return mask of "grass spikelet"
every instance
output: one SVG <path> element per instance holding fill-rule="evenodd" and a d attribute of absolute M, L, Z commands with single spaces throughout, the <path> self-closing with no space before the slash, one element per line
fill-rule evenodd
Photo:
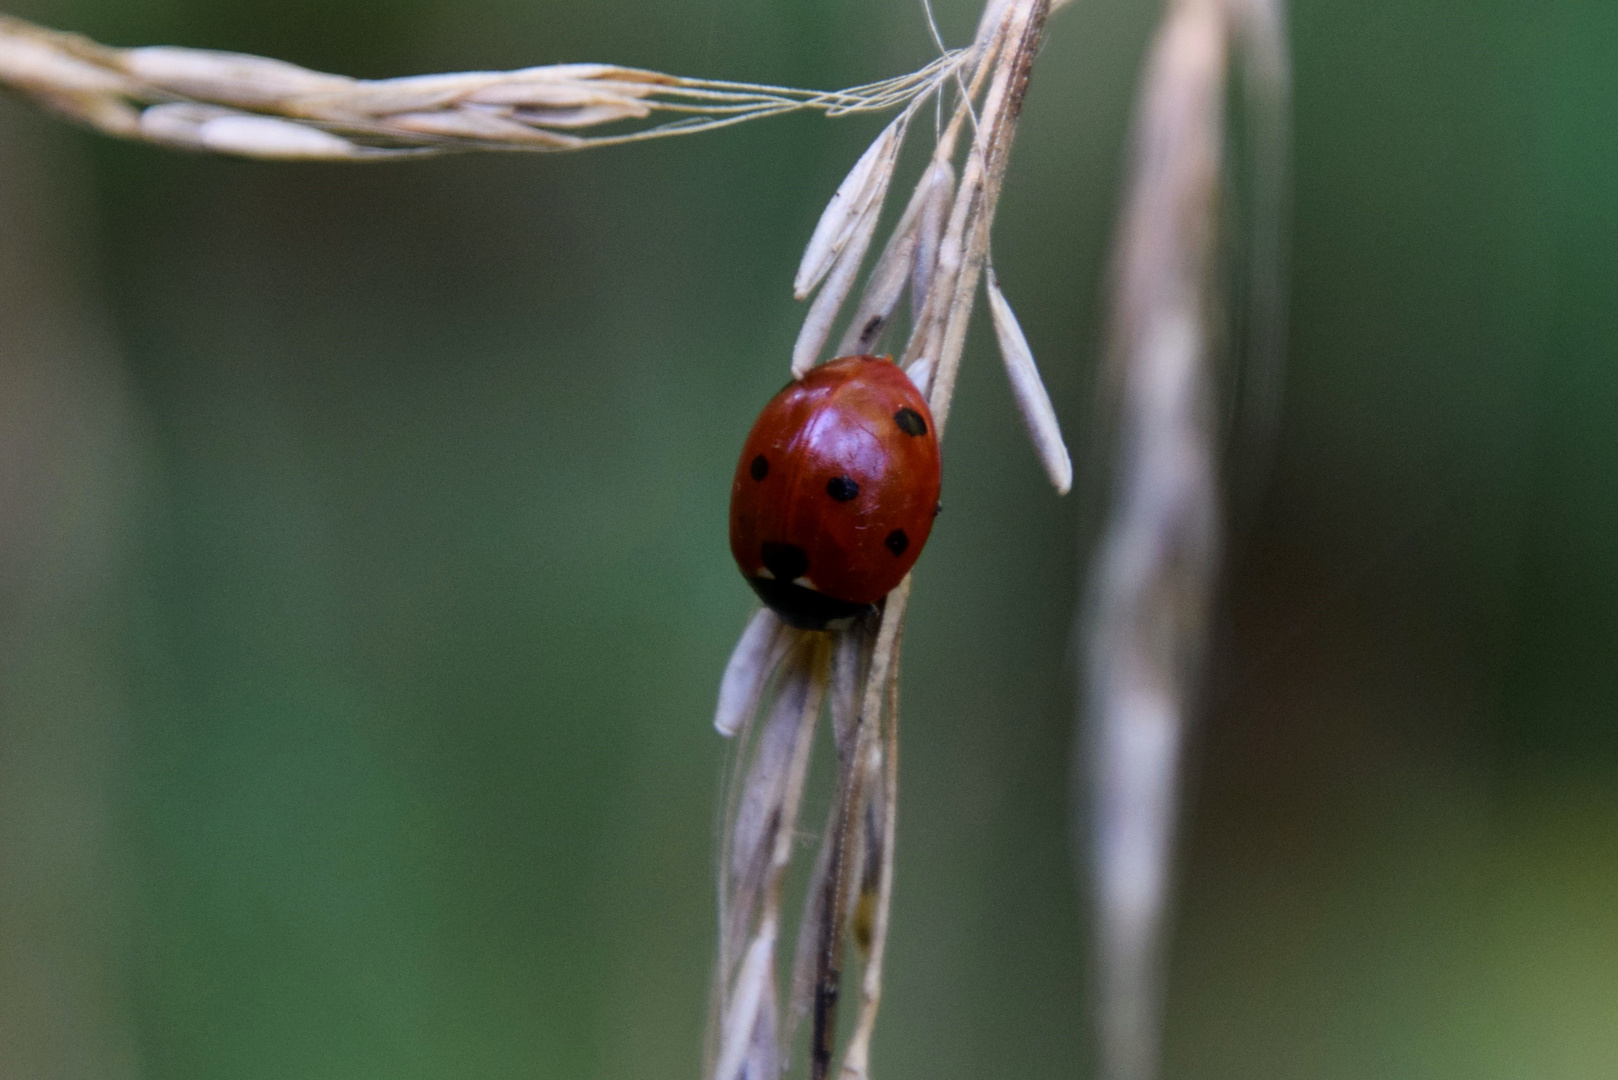
<path fill-rule="evenodd" d="M 910 290 L 913 318 L 917 318 L 931 286 L 932 276 L 937 264 L 939 246 L 955 188 L 955 173 L 948 161 L 935 160 L 928 178 L 926 195 L 917 232 L 917 242 L 913 255 Z"/>
<path fill-rule="evenodd" d="M 833 650 L 826 634 L 796 631 L 783 665 L 768 720 L 746 764 L 746 776 L 727 842 L 729 850 L 721 865 L 721 956 L 714 992 L 711 1080 L 738 1080 L 745 1060 L 777 1060 L 774 952 L 779 934 L 783 880 L 790 862 L 814 732 L 830 677 Z M 769 1006 L 760 1004 L 768 994 Z"/>
<path fill-rule="evenodd" d="M 209 98 L 220 104 L 251 108 L 313 94 L 345 92 L 353 87 L 356 80 L 312 71 L 287 62 L 252 55 L 168 46 L 152 46 L 128 50 L 121 56 L 121 68 L 136 81 L 164 88 L 178 96 L 202 99 Z"/>
<path fill-rule="evenodd" d="M 897 781 L 898 652 L 909 591 L 908 578 L 888 596 L 874 624 L 834 633 L 831 702 L 838 754 L 832 812 L 810 882 L 795 952 L 789 1001 L 778 1034 L 784 1052 L 801 1017 L 810 1019 L 810 1080 L 826 1080 L 835 1067 L 843 1080 L 866 1080 L 881 986 L 893 868 Z M 928 396 L 940 432 L 953 390 L 980 272 L 988 265 L 992 221 L 1029 72 L 1040 42 L 1048 7 L 1042 0 L 1010 0 L 992 7 L 974 43 L 951 68 L 952 78 L 928 89 L 941 94 L 955 90 L 950 119 L 861 293 L 843 340 L 843 351 L 874 352 L 907 286 L 913 291 L 912 323 L 902 365 Z M 808 244 L 793 289 L 800 298 L 820 284 L 794 349 L 792 371 L 797 378 L 815 362 L 852 288 L 887 194 L 907 119 L 925 98 L 918 96 L 866 149 L 833 195 Z M 850 943 L 863 959 L 858 1015 L 839 1064 L 836 1045 L 837 1007 Z M 1021 391 L 1043 401 L 1053 431 L 1054 417 L 1019 329 Z M 741 1028 L 716 1001 L 714 1023 L 730 1027 L 719 1064 L 740 1066 Z M 740 845 L 755 829 L 746 810 L 735 818 L 731 843 Z M 961 132 L 970 131 L 958 186 L 953 162 Z M 740 946 L 721 946 L 721 980 L 729 971 Z M 719 1071 L 709 1080 L 740 1080 Z"/>
<path fill-rule="evenodd" d="M 756 711 L 768 682 L 792 642 L 790 630 L 769 608 L 761 608 L 753 616 L 734 649 L 721 681 L 714 724 L 717 731 L 727 737 L 734 736 Z"/>
<path fill-rule="evenodd" d="M 892 178 L 908 117 L 903 115 L 887 125 L 856 162 L 828 202 L 806 247 L 793 284 L 796 299 L 804 299 L 827 274 L 834 262 L 849 244 L 873 205 L 879 208 Z"/>
<path fill-rule="evenodd" d="M 271 117 L 254 115 L 216 107 L 177 103 L 150 107 L 139 116 L 141 132 L 153 141 L 177 147 L 232 154 L 245 153 L 264 159 L 343 159 L 363 157 L 366 151 L 348 140 L 328 132 Z"/>
<path fill-rule="evenodd" d="M 368 80 L 312 71 L 280 61 L 242 54 L 166 46 L 120 50 L 0 15 L 0 83 L 105 133 L 195 150 L 263 158 L 368 159 L 468 151 L 565 151 L 690 133 L 808 109 L 832 116 L 885 111 L 909 105 L 951 77 L 962 56 L 947 54 L 916 72 L 845 90 L 821 91 L 685 77 L 606 64 L 560 64 L 502 72 L 473 72 Z M 346 140 L 349 146 L 316 137 L 299 139 L 279 125 L 225 125 L 226 137 L 203 138 L 167 111 L 142 122 L 143 114 L 177 104 L 220 108 L 270 118 Z"/>
<path fill-rule="evenodd" d="M 839 355 L 870 353 L 886 328 L 905 289 L 914 279 L 915 264 L 923 257 L 924 234 L 930 225 L 928 212 L 938 204 L 937 193 L 942 185 L 953 183 L 948 163 L 930 166 L 928 174 L 917 186 L 900 220 L 872 271 L 861 300 L 838 351 Z M 934 236 L 931 246 L 935 254 L 937 240 Z"/>
<path fill-rule="evenodd" d="M 1071 458 L 1062 437 L 1058 420 L 1023 332 L 990 267 L 985 274 L 985 287 L 997 339 L 1017 404 L 1037 454 L 1057 494 L 1064 495 L 1071 489 L 1073 476 Z"/>
<path fill-rule="evenodd" d="M 851 231 L 830 272 L 804 320 L 793 349 L 790 368 L 794 378 L 801 378 L 815 363 L 846 300 L 875 233 L 881 210 L 881 203 L 878 199 L 866 205 L 857 219 L 851 223 Z"/>

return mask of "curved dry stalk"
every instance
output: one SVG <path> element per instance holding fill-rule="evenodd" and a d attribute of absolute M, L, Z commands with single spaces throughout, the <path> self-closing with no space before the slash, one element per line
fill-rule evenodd
<path fill-rule="evenodd" d="M 1088 844 L 1095 898 L 1102 1080 L 1152 1080 L 1158 1070 L 1164 975 L 1164 946 L 1178 806 L 1180 751 L 1195 695 L 1214 591 L 1221 522 L 1212 398 L 1214 292 L 1212 284 L 1226 136 L 1224 106 L 1232 49 L 1245 50 L 1256 99 L 1258 196 L 1255 217 L 1259 318 L 1254 347 L 1278 350 L 1279 299 L 1279 193 L 1284 186 L 1279 125 L 1285 111 L 1285 58 L 1278 0 L 1173 0 L 1156 35 L 1143 73 L 1125 210 L 1117 231 L 1106 389 L 1117 412 L 1117 455 L 1110 510 L 1090 573 L 1079 694 L 1086 729 L 1074 778 L 1088 787 Z"/>
<path fill-rule="evenodd" d="M 313 71 L 284 62 L 250 55 L 175 47 L 109 48 L 85 38 L 0 15 L 0 83 L 66 116 L 111 135 L 197 151 L 276 159 L 361 160 L 470 151 L 563 151 L 691 133 L 789 112 L 811 110 L 834 116 L 887 110 L 908 104 L 949 78 L 962 55 L 948 53 L 915 72 L 847 90 L 823 91 L 684 77 L 606 64 L 562 64 L 500 72 L 472 72 L 368 81 Z"/>

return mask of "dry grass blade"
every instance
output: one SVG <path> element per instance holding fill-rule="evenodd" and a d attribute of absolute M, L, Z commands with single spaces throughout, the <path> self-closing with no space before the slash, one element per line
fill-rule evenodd
<path fill-rule="evenodd" d="M 810 695 L 811 675 L 809 645 L 796 633 L 789 652 L 783 661 L 773 701 L 751 749 L 751 760 L 741 791 L 726 861 L 728 908 L 722 934 L 723 951 L 731 958 L 740 957 L 740 942 L 747 937 L 764 885 L 788 781 L 789 767 L 799 735 L 804 703 Z"/>
<path fill-rule="evenodd" d="M 806 108 L 832 115 L 891 109 L 912 102 L 951 76 L 961 57 L 947 54 L 916 72 L 860 87 L 830 92 L 682 77 L 606 64 L 562 64 L 504 72 L 472 72 L 378 80 L 351 79 L 257 56 L 164 46 L 120 50 L 0 15 L 0 83 L 105 133 L 183 148 L 252 157 L 345 160 L 478 150 L 559 151 L 689 133 Z M 219 110 L 194 123 L 183 119 L 200 114 L 151 113 L 179 104 Z M 214 124 L 230 117 L 271 119 L 281 123 Z M 289 126 L 315 133 L 300 137 Z"/>
<path fill-rule="evenodd" d="M 830 890 L 835 888 L 836 859 L 840 853 L 835 844 L 825 838 L 821 844 L 805 895 L 804 909 L 799 923 L 799 934 L 794 953 L 789 993 L 782 1034 L 784 1042 L 789 1046 L 799 1026 L 810 1013 L 814 1003 L 821 957 L 825 947 L 824 935 L 831 932 Z M 822 836 L 827 839 L 835 835 L 841 807 L 834 801 Z"/>
<path fill-rule="evenodd" d="M 782 1046 L 789 1046 L 798 1026 L 809 1013 L 818 974 L 817 966 L 824 947 L 823 936 L 827 928 L 829 889 L 834 888 L 833 877 L 838 848 L 835 843 L 822 842 L 808 886 L 793 963 L 788 1003 L 781 1029 Z M 843 786 L 848 766 L 855 752 L 861 716 L 860 708 L 873 647 L 871 620 L 862 620 L 835 636 L 829 698 L 833 737 L 838 757 L 839 789 Z M 823 836 L 834 837 L 842 809 L 834 799 Z"/>
<path fill-rule="evenodd" d="M 853 737 L 857 720 L 860 696 L 869 667 L 871 623 L 861 619 L 848 629 L 837 635 L 829 696 L 834 739 L 840 756 L 845 755 Z"/>
<path fill-rule="evenodd" d="M 779 1007 L 775 992 L 775 973 L 773 959 L 765 983 L 766 992 L 761 995 L 756 1016 L 753 1023 L 753 1034 L 743 1059 L 740 1075 L 746 1080 L 777 1080 L 783 1070 L 783 1046 L 779 1034 Z"/>
<path fill-rule="evenodd" d="M 1086 691 L 1095 796 L 1093 856 L 1097 886 L 1103 1075 L 1109 1080 L 1151 1080 L 1157 1069 L 1162 940 L 1175 812 L 1179 749 L 1211 591 L 1216 510 L 1208 417 L 1204 305 L 1220 152 L 1226 25 L 1218 0 L 1181 0 L 1171 9 L 1148 58 L 1128 206 L 1120 226 L 1111 375 L 1117 380 L 1121 419 L 1114 505 L 1093 570 Z"/>
<path fill-rule="evenodd" d="M 723 1017 L 721 1051 L 711 1075 L 714 1080 L 726 1080 L 742 1076 L 742 1067 L 752 1050 L 764 1001 L 773 995 L 773 966 L 776 926 L 772 923 L 765 925 L 753 940 L 737 978 L 735 992 Z"/>
<path fill-rule="evenodd" d="M 910 290 L 913 319 L 918 318 L 923 304 L 930 290 L 932 278 L 937 265 L 939 247 L 955 188 L 955 172 L 947 161 L 935 161 L 928 182 L 926 200 L 923 206 L 917 230 L 917 241 L 912 260 Z"/>

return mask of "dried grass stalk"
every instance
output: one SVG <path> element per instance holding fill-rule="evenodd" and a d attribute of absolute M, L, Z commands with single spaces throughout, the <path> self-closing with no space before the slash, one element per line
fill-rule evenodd
<path fill-rule="evenodd" d="M 318 72 L 263 57 L 165 46 L 121 50 L 0 15 L 0 83 L 62 114 L 109 134 L 187 149 L 252 157 L 321 160 L 371 159 L 463 151 L 560 151 L 701 131 L 785 112 L 812 110 L 831 115 L 890 110 L 923 96 L 951 75 L 961 56 L 948 54 L 916 72 L 864 86 L 829 92 L 691 78 L 605 64 L 561 64 L 502 72 L 472 72 L 367 81 Z"/>
<path fill-rule="evenodd" d="M 869 1075 L 870 1046 L 881 998 L 882 980 L 894 870 L 894 838 L 896 834 L 897 812 L 899 693 L 898 647 L 896 642 L 893 669 L 888 680 L 883 747 L 873 760 L 883 771 L 872 776 L 873 790 L 879 808 L 873 815 L 880 823 L 880 830 L 871 830 L 878 840 L 867 846 L 866 878 L 861 889 L 861 916 L 867 899 L 870 905 L 868 926 L 856 926 L 866 958 L 861 987 L 860 1011 L 845 1053 L 839 1080 L 865 1080 Z"/>
<path fill-rule="evenodd" d="M 1078 775 L 1090 789 L 1088 821 L 1096 910 L 1103 1080 L 1152 1080 L 1158 1070 L 1163 982 L 1163 929 L 1169 902 L 1181 743 L 1193 706 L 1214 588 L 1220 517 L 1212 402 L 1214 290 L 1212 286 L 1225 140 L 1224 110 L 1231 43 L 1271 51 L 1254 66 L 1265 76 L 1246 90 L 1284 102 L 1285 88 L 1279 5 L 1267 0 L 1173 0 L 1152 45 L 1141 84 L 1126 205 L 1117 233 L 1105 390 L 1117 414 L 1117 452 L 1111 506 L 1090 575 L 1080 696 L 1086 728 Z M 1280 162 L 1262 154 L 1255 162 L 1261 187 L 1282 184 Z M 1277 201 L 1259 209 L 1255 227 L 1274 237 Z M 1260 147 L 1279 145 L 1277 132 L 1256 131 Z M 1271 296 L 1279 294 L 1277 280 L 1263 283 Z"/>
<path fill-rule="evenodd" d="M 819 285 L 793 353 L 791 371 L 799 377 L 815 363 L 849 297 L 876 230 L 911 116 L 934 94 L 954 94 L 950 120 L 852 309 L 841 352 L 876 352 L 907 287 L 912 291 L 912 323 L 901 363 L 928 398 L 942 434 L 980 275 L 988 263 L 990 232 L 1017 118 L 1049 8 L 1045 0 L 1001 0 L 987 7 L 976 39 L 940 81 L 916 96 L 861 156 L 831 199 L 808 244 L 794 285 L 800 299 Z M 773 1054 L 786 1054 L 800 1020 L 810 1019 L 810 1080 L 824 1080 L 836 1065 L 841 1080 L 866 1080 L 881 987 L 893 874 L 898 758 L 898 654 L 910 586 L 908 578 L 888 596 L 876 620 L 833 634 L 830 698 L 837 759 L 832 811 L 812 874 L 799 929 L 787 1007 L 771 1030 Z M 731 856 L 721 881 L 723 919 L 710 1080 L 760 1080 L 741 1047 L 777 1017 L 754 1000 L 774 964 L 753 958 L 766 930 L 777 933 L 771 907 L 758 901 L 759 859 L 744 865 Z M 780 805 L 775 797 L 785 758 L 766 737 L 753 752 L 748 791 L 728 833 L 732 852 L 755 851 L 774 824 L 759 815 Z M 748 702 L 764 650 L 755 621 L 744 635 L 727 675 L 720 713 L 733 728 L 739 702 Z M 1061 437 L 1019 329 L 1020 354 L 1008 361 L 1022 398 L 1045 403 L 1035 429 L 1042 456 L 1055 460 Z M 839 1066 L 835 1041 L 837 1009 L 850 942 L 863 959 L 858 1015 Z M 776 683 L 776 698 L 796 707 L 792 679 L 784 674 Z M 969 133 L 957 185 L 954 161 L 961 133 Z M 1009 308 L 995 291 L 997 323 L 1010 319 Z M 754 934 L 745 949 L 740 928 L 744 918 Z"/>
<path fill-rule="evenodd" d="M 853 857 L 863 849 L 859 832 L 871 790 L 869 782 L 872 750 L 882 713 L 897 678 L 898 649 L 909 592 L 908 576 L 886 599 L 872 646 L 870 665 L 862 687 L 861 702 L 846 756 L 840 758 L 833 824 L 824 842 L 831 848 L 821 923 L 800 927 L 800 944 L 814 934 L 815 973 L 809 1002 L 794 1002 L 794 1012 L 807 1006 L 812 1011 L 810 1058 L 812 1080 L 823 1080 L 830 1068 L 835 1048 L 836 1012 L 848 926 L 850 891 L 856 888 L 860 861 Z"/>

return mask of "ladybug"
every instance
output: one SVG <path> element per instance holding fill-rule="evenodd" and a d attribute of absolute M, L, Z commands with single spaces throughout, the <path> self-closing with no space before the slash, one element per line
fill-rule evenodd
<path fill-rule="evenodd" d="M 863 355 L 838 358 L 815 368 L 788 385 L 763 408 L 746 441 L 734 476 L 730 513 L 730 545 L 738 567 L 758 596 L 788 624 L 806 630 L 837 629 L 868 613 L 911 569 L 928 537 L 938 508 L 941 479 L 940 451 L 932 416 L 923 395 L 891 358 Z"/>

